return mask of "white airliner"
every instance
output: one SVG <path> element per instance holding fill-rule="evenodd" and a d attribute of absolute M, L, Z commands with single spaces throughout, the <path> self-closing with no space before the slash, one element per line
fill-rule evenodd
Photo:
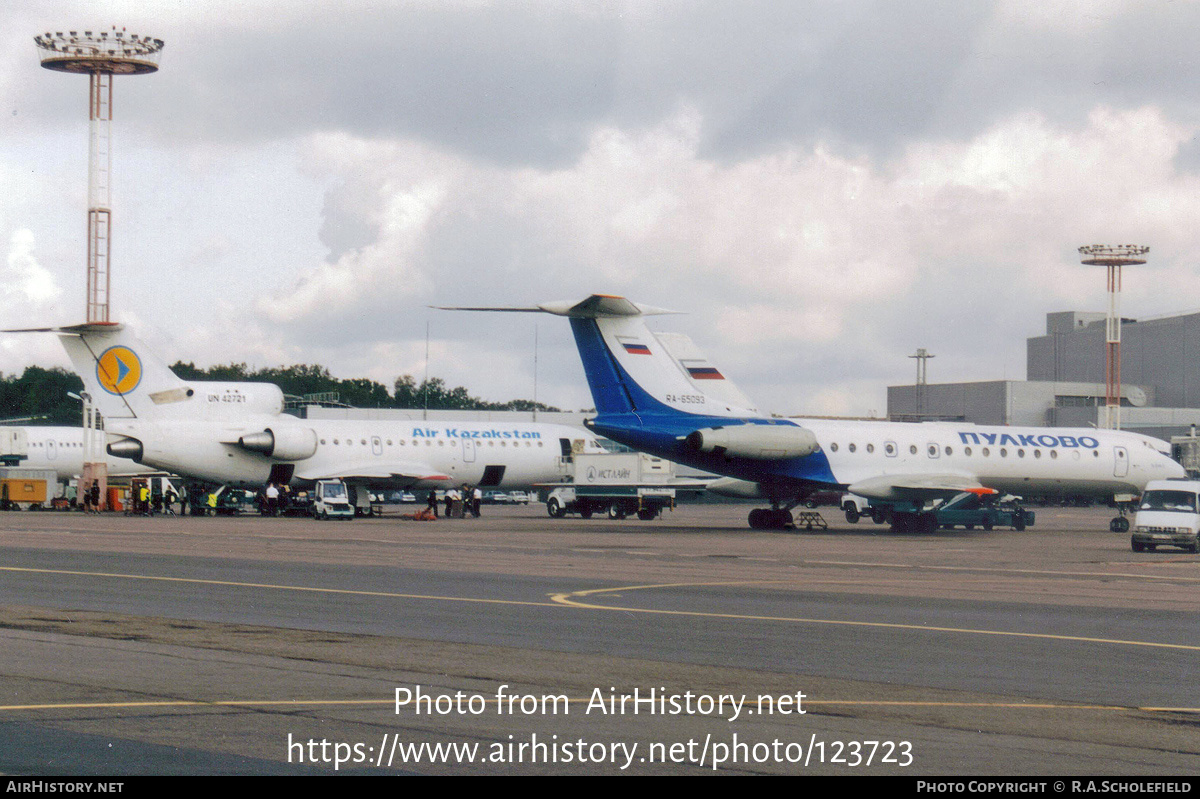
<path fill-rule="evenodd" d="M 283 413 L 283 395 L 279 387 L 268 383 L 183 381 L 120 324 L 91 324 L 45 331 L 59 333 L 67 353 L 103 417 L 109 453 L 172 473 L 221 484 L 258 489 L 268 482 L 300 484 L 337 477 L 354 486 L 368 489 L 431 488 L 469 483 L 487 488 L 523 488 L 560 479 L 564 461 L 574 453 L 604 451 L 591 433 L 574 427 L 538 423 L 303 420 Z"/>
<path fill-rule="evenodd" d="M 82 475 L 84 459 L 83 427 L 45 426 L 20 426 L 26 440 L 27 455 L 19 464 L 19 468 L 55 469 L 59 482 L 68 482 Z M 153 471 L 129 459 L 105 455 L 108 476 L 129 476 L 149 473 Z"/>
<path fill-rule="evenodd" d="M 963 492 L 1109 496 L 1140 491 L 1149 480 L 1184 476 L 1183 468 L 1171 459 L 1167 442 L 1128 432 L 1095 429 L 991 427 L 952 423 L 905 423 L 775 419 L 764 414 L 714 366 L 685 335 L 652 332 L 644 322 L 647 315 L 670 312 L 614 296 L 595 295 L 581 302 L 554 302 L 531 308 L 455 308 L 450 310 L 545 312 L 569 318 L 597 410 L 589 429 L 639 450 L 730 478 L 709 487 L 732 494 L 769 500 L 772 508 L 752 510 L 748 521 L 753 528 L 780 528 L 792 523 L 791 509 L 816 491 L 834 489 L 852 492 L 886 508 L 896 529 L 935 530 L 936 518 L 924 508 L 927 502 Z"/>

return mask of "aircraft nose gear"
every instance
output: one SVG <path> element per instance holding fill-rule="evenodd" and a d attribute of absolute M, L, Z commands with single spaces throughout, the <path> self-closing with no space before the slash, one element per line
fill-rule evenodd
<path fill-rule="evenodd" d="M 1118 533 L 1126 533 L 1130 528 L 1130 522 L 1127 515 L 1131 507 L 1132 503 L 1117 502 L 1115 505 L 1118 515 L 1110 521 L 1110 531 Z"/>

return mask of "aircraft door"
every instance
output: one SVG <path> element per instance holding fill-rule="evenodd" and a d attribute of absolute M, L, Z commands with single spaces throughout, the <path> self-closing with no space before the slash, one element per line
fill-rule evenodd
<path fill-rule="evenodd" d="M 46 440 L 46 451 L 48 460 L 55 460 L 57 452 L 56 449 L 56 442 L 51 438 Z"/>
<path fill-rule="evenodd" d="M 476 444 L 473 438 L 466 438 L 462 440 L 463 463 L 474 463 L 476 458 Z"/>
<path fill-rule="evenodd" d="M 1129 457 L 1127 449 L 1122 446 L 1114 446 L 1114 477 L 1127 477 L 1129 469 Z"/>
<path fill-rule="evenodd" d="M 377 456 L 379 456 L 383 454 L 382 442 L 380 436 L 372 436 L 371 441 L 372 453 Z"/>

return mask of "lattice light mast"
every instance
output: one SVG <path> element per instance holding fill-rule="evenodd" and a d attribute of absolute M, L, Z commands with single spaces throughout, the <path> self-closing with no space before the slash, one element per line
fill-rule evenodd
<path fill-rule="evenodd" d="M 87 294 L 86 317 L 88 323 L 109 324 L 110 266 L 112 227 L 111 191 L 112 158 L 111 154 L 112 80 L 114 75 L 141 75 L 157 71 L 159 57 L 164 44 L 162 40 L 127 33 L 114 27 L 111 31 L 55 32 L 35 36 L 42 67 L 56 71 L 89 75 L 89 178 L 87 232 Z M 104 456 L 104 438 L 101 420 L 92 403 L 92 398 L 84 394 L 84 462 L 79 491 L 87 491 L 95 484 L 99 493 L 99 510 L 107 507 L 107 463 Z"/>
<path fill-rule="evenodd" d="M 925 410 L 925 393 L 927 382 L 927 361 L 936 356 L 929 353 L 923 348 L 918 348 L 917 352 L 913 355 L 907 356 L 911 359 L 917 359 L 917 368 L 915 388 L 916 392 L 916 412 L 919 417 L 924 416 Z"/>
<path fill-rule="evenodd" d="M 1105 411 L 1102 418 L 1103 427 L 1111 429 L 1120 429 L 1121 369 L 1121 319 L 1119 304 L 1123 266 L 1145 264 L 1149 247 L 1137 245 L 1089 245 L 1078 248 L 1084 265 L 1104 265 L 1107 270 L 1107 283 L 1109 302 L 1106 324 L 1106 361 L 1105 365 L 1106 385 Z"/>
<path fill-rule="evenodd" d="M 112 80 L 114 75 L 141 75 L 157 71 L 159 57 L 164 44 L 162 40 L 127 33 L 114 27 L 111 31 L 47 32 L 34 38 L 39 49 L 42 67 L 56 71 L 90 75 L 89 110 L 90 115 L 87 280 L 87 322 L 92 323 L 109 323 L 111 237 L 112 233 L 111 182 L 112 158 L 111 154 Z"/>

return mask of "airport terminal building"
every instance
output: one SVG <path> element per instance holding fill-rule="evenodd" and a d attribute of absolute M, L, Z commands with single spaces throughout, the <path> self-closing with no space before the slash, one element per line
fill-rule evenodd
<path fill-rule="evenodd" d="M 888 387 L 888 415 L 893 420 L 934 420 L 963 421 L 981 424 L 1079 427 L 1098 426 L 1105 401 L 1105 313 L 1061 312 L 1047 314 L 1046 335 L 1027 338 L 1027 380 L 892 386 Z M 1169 440 L 1172 435 L 1187 434 L 1193 425 L 1200 426 L 1200 312 L 1138 320 L 1124 318 L 1122 326 L 1122 428 Z"/>

